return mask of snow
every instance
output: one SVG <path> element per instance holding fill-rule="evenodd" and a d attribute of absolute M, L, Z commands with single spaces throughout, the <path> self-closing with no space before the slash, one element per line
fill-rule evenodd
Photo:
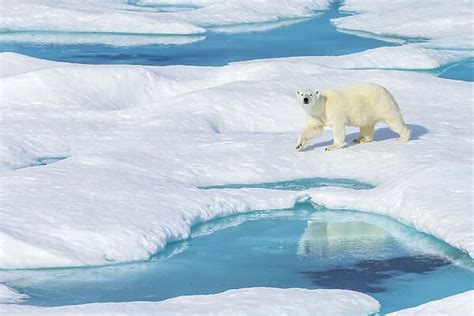
<path fill-rule="evenodd" d="M 117 46 L 156 44 L 184 44 L 203 39 L 203 35 L 212 27 L 234 25 L 233 32 L 240 25 L 243 30 L 248 29 L 248 24 L 275 23 L 274 25 L 262 25 L 263 29 L 278 27 L 285 20 L 313 16 L 315 11 L 327 8 L 329 0 L 267 1 L 212 0 L 204 1 L 185 1 L 186 5 L 195 5 L 197 9 L 179 10 L 180 1 L 139 1 L 134 6 L 133 1 L 107 0 L 89 0 L 85 1 L 71 0 L 64 1 L 48 0 L 34 0 L 16 1 L 0 0 L 2 15 L 0 19 L 0 29 L 5 30 L 0 36 L 0 41 L 46 43 L 99 43 Z M 152 5 L 176 4 L 179 11 L 163 12 Z"/>
<path fill-rule="evenodd" d="M 21 294 L 9 288 L 2 284 L 0 284 L 0 307 L 2 303 L 3 304 L 8 304 L 19 303 L 23 300 L 27 298 L 28 296 L 24 294 Z M 1 306 L 0 308 L 0 312 L 2 310 Z"/>
<path fill-rule="evenodd" d="M 205 27 L 243 24 L 269 22 L 276 22 L 287 19 L 290 19 L 313 16 L 315 10 L 321 10 L 326 9 L 329 5 L 331 1 L 323 0 L 281 0 L 277 2 L 265 0 L 256 2 L 252 0 L 207 0 L 203 1 L 191 1 L 190 3 L 196 4 L 202 7 L 195 10 L 176 12 L 171 14 L 177 18 L 180 17 L 191 22 Z"/>
<path fill-rule="evenodd" d="M 80 33 L 36 32 L 10 32 L 0 33 L 0 42 L 18 43 L 23 42 L 40 45 L 47 43 L 62 44 L 66 45 L 71 44 L 96 44 L 96 43 L 113 46 L 136 46 L 157 44 L 172 45 L 188 44 L 200 41 L 206 38 L 204 34 L 192 35 L 161 35 L 139 34 L 122 34 L 96 33 L 88 32 Z"/>
<path fill-rule="evenodd" d="M 337 69 L 342 60 L 370 60 L 360 53 L 341 57 L 313 57 L 274 59 L 237 63 L 222 67 L 167 66 L 163 67 L 81 65 L 47 62 L 14 54 L 1 54 L 2 76 L 0 84 L 2 97 L 0 130 L 2 151 L 0 230 L 0 268 L 29 268 L 98 265 L 146 259 L 166 246 L 167 242 L 189 238 L 193 225 L 218 217 L 255 210 L 287 208 L 310 196 L 315 203 L 333 207 L 354 209 L 386 215 L 433 235 L 470 254 L 474 255 L 472 203 L 472 83 L 440 79 L 425 74 L 382 70 Z M 412 131 L 413 140 L 406 144 L 395 144 L 395 135 L 382 126 L 376 131 L 376 142 L 327 153 L 322 149 L 331 141 L 330 131 L 326 132 L 303 152 L 295 152 L 296 137 L 305 120 L 305 115 L 294 100 L 294 89 L 303 87 L 334 88 L 369 79 L 393 92 Z M 255 183 L 296 179 L 305 177 L 351 178 L 376 185 L 376 189 L 361 191 L 339 188 L 322 188 L 296 192 L 256 189 L 201 190 L 196 186 L 232 183 Z M 392 67 L 391 60 L 410 51 L 394 52 L 393 58 L 389 58 L 390 51 L 372 50 L 365 53 L 370 56 L 386 55 L 372 60 L 377 67 L 386 68 Z M 44 166 L 34 166 L 39 158 L 66 157 L 66 159 Z M 429 65 L 433 62 L 432 55 L 414 52 L 418 63 Z M 346 141 L 350 143 L 357 130 L 348 128 Z M 439 60 L 453 58 L 447 50 L 446 56 L 436 55 Z"/>
<path fill-rule="evenodd" d="M 471 290 L 466 292 L 445 298 L 435 301 L 430 302 L 411 308 L 395 312 L 388 315 L 389 316 L 411 316 L 434 315 L 459 315 L 470 316 L 474 315 L 474 291 Z"/>
<path fill-rule="evenodd" d="M 337 67 L 351 69 L 389 69 L 412 70 L 429 70 L 461 62 L 472 57 L 472 52 L 468 50 L 439 50 L 423 48 L 412 44 L 403 46 L 387 47 L 382 47 L 341 57 L 324 57 L 329 61 L 337 61 Z"/>
<path fill-rule="evenodd" d="M 102 3 L 98 1 L 89 1 L 85 3 L 81 1 L 66 1 L 62 3 L 55 1 L 30 1 L 14 2 L 2 0 L 1 5 L 4 10 L 0 24 L 2 29 L 13 31 L 27 31 L 82 32 L 101 32 L 124 33 L 153 34 L 189 34 L 204 33 L 205 30 L 195 25 L 186 22 L 168 18 L 162 13 L 157 19 L 154 13 L 127 11 L 123 2 L 106 1 Z"/>
<path fill-rule="evenodd" d="M 41 59 L 33 58 L 23 55 L 13 53 L 5 52 L 0 54 L 0 77 L 2 77 L 19 74 L 25 72 L 30 72 L 36 70 L 53 67 L 57 67 L 59 65 L 68 65 L 65 63 L 61 64 L 61 63 Z"/>
<path fill-rule="evenodd" d="M 379 311 L 380 305 L 376 300 L 364 294 L 345 290 L 316 290 L 264 288 L 244 288 L 211 295 L 195 296 L 183 296 L 159 302 L 104 303 L 67 306 L 63 307 L 40 307 L 13 305 L 0 305 L 0 313 L 7 315 L 132 315 L 256 315 L 309 315 L 360 316 L 371 315 Z"/>
<path fill-rule="evenodd" d="M 474 22 L 472 18 L 472 12 L 473 6 L 471 1 L 460 0 L 446 1 L 435 1 L 389 0 L 374 1 L 360 0 L 345 0 L 340 10 L 352 12 L 357 14 L 332 20 L 339 30 L 351 32 L 357 31 L 359 35 L 382 37 L 396 37 L 404 39 L 418 40 L 422 42 L 427 41 L 422 46 L 441 48 L 472 49 L 474 41 Z"/>

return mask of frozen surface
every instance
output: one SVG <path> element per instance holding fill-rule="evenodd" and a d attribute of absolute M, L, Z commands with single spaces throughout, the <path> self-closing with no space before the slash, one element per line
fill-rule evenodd
<path fill-rule="evenodd" d="M 184 3 L 179 1 L 160 1 L 153 2 L 109 0 L 104 1 L 96 0 L 79 1 L 75 0 L 60 1 L 48 0 L 35 1 L 37 0 L 13 1 L 1 0 L 2 14 L 0 21 L 0 29 L 4 32 L 0 34 L 1 41 L 21 41 L 67 43 L 103 43 L 111 45 L 141 45 L 154 43 L 169 44 L 184 44 L 203 38 L 195 36 L 204 34 L 212 27 L 222 27 L 232 25 L 231 32 L 240 29 L 245 32 L 253 24 L 252 30 L 259 30 L 258 24 L 264 23 L 263 28 L 269 28 L 268 22 L 274 24 L 271 28 L 283 24 L 282 20 L 313 16 L 315 10 L 321 10 L 328 7 L 328 0 L 268 1 L 248 1 L 230 0 L 188 1 Z"/>
<path fill-rule="evenodd" d="M 425 2 L 409 0 L 384 0 L 378 1 L 356 0 L 344 0 L 341 10 L 358 13 L 347 17 L 338 18 L 332 21 L 340 30 L 352 32 L 357 31 L 369 36 L 389 37 L 394 36 L 399 37 L 401 41 L 411 41 L 426 42 L 422 45 L 430 47 L 472 49 L 474 40 L 472 12 L 473 6 L 472 2 L 463 0 L 443 1 L 429 1 Z"/>
<path fill-rule="evenodd" d="M 199 296 L 184 296 L 160 302 L 143 302 L 121 303 L 91 304 L 49 308 L 13 305 L 0 305 L 1 314 L 16 315 L 64 315 L 68 314 L 79 315 L 154 315 L 160 314 L 173 315 L 213 315 L 217 314 L 232 315 L 308 315 L 363 316 L 377 313 L 380 307 L 379 303 L 371 297 L 357 292 L 341 290 L 316 290 L 294 289 L 258 288 L 247 288 L 236 290 L 232 290 L 213 295 Z"/>
<path fill-rule="evenodd" d="M 470 253 L 474 253 L 472 203 L 472 84 L 435 78 L 423 74 L 376 70 L 366 71 L 337 69 L 338 58 L 313 57 L 267 60 L 232 64 L 224 67 L 187 67 L 93 66 L 47 63 L 12 54 L 1 54 L 0 59 L 19 60 L 1 64 L 8 75 L 2 78 L 1 134 L 2 154 L 2 202 L 0 226 L 0 268 L 27 268 L 94 265 L 146 259 L 164 248 L 167 242 L 188 238 L 192 225 L 220 216 L 256 210 L 292 207 L 296 201 L 312 197 L 314 202 L 337 208 L 350 208 L 388 215 Z M 369 73 L 371 80 L 387 87 L 394 94 L 412 131 L 413 140 L 403 146 L 394 142 L 396 135 L 380 125 L 373 143 L 354 146 L 332 153 L 323 152 L 332 139 L 328 130 L 302 153 L 294 150 L 297 134 L 304 124 L 305 116 L 294 100 L 294 89 L 303 87 L 330 88 L 367 80 Z M 376 185 L 375 189 L 359 191 L 343 188 L 320 188 L 303 191 L 283 191 L 253 188 L 237 189 L 201 190 L 199 186 L 218 184 L 274 182 L 308 177 L 351 178 Z M 30 167 L 45 157 L 70 157 L 47 165 Z M 347 129 L 347 143 L 356 136 L 356 129 Z"/>
<path fill-rule="evenodd" d="M 474 315 L 474 291 L 468 291 L 463 293 L 449 297 L 439 300 L 420 305 L 415 307 L 403 310 L 389 314 L 388 316 L 412 316 L 435 315 L 461 315 L 470 316 Z"/>
<path fill-rule="evenodd" d="M 28 0 L 19 2 L 15 2 L 2 0 L 0 4 L 3 10 L 2 18 L 0 22 L 1 29 L 11 31 L 39 31 L 62 32 L 122 33 L 149 34 L 193 34 L 206 32 L 202 28 L 187 22 L 169 18 L 164 14 L 144 11 L 140 12 L 126 10 L 131 7 L 122 1 L 75 1 L 71 0 L 58 2 L 49 0 L 41 1 Z"/>
<path fill-rule="evenodd" d="M 19 303 L 26 298 L 27 298 L 27 295 L 21 294 L 13 290 L 2 284 L 0 284 L 0 304 L 6 304 Z M 1 308 L 0 306 L 0 310 L 1 312 Z"/>
<path fill-rule="evenodd" d="M 341 57 L 324 57 L 331 61 L 338 61 L 337 66 L 341 68 L 364 69 L 374 69 L 379 68 L 383 69 L 420 70 L 429 70 L 438 68 L 447 65 L 456 63 L 468 59 L 473 55 L 472 51 L 466 50 L 438 50 L 425 48 L 421 48 L 413 44 L 393 47 L 381 47 Z"/>

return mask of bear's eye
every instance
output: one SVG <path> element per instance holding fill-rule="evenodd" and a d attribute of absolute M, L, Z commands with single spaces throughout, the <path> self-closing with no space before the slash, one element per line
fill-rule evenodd
<path fill-rule="evenodd" d="M 312 94 L 309 95 L 312 97 Z"/>

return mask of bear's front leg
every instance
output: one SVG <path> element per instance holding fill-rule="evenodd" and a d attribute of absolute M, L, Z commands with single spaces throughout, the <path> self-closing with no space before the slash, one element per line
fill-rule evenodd
<path fill-rule="evenodd" d="M 323 130 L 323 126 L 317 121 L 315 119 L 309 118 L 308 118 L 302 132 L 299 134 L 297 143 L 296 148 L 299 151 L 303 150 L 306 141 L 321 134 Z"/>
<path fill-rule="evenodd" d="M 343 125 L 332 126 L 333 142 L 333 144 L 329 146 L 324 150 L 327 151 L 331 151 L 339 149 L 344 147 L 345 143 L 344 144 L 345 134 L 345 126 Z"/>
<path fill-rule="evenodd" d="M 298 137 L 298 139 L 296 147 L 297 150 L 300 151 L 304 148 L 305 140 L 305 138 L 303 132 L 301 132 Z"/>

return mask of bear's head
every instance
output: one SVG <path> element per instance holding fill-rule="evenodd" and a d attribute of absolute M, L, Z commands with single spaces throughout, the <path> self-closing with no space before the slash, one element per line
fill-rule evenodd
<path fill-rule="evenodd" d="M 320 91 L 314 90 L 296 90 L 296 94 L 298 102 L 308 114 L 316 113 L 320 107 L 322 100 L 323 102 L 323 97 Z"/>

